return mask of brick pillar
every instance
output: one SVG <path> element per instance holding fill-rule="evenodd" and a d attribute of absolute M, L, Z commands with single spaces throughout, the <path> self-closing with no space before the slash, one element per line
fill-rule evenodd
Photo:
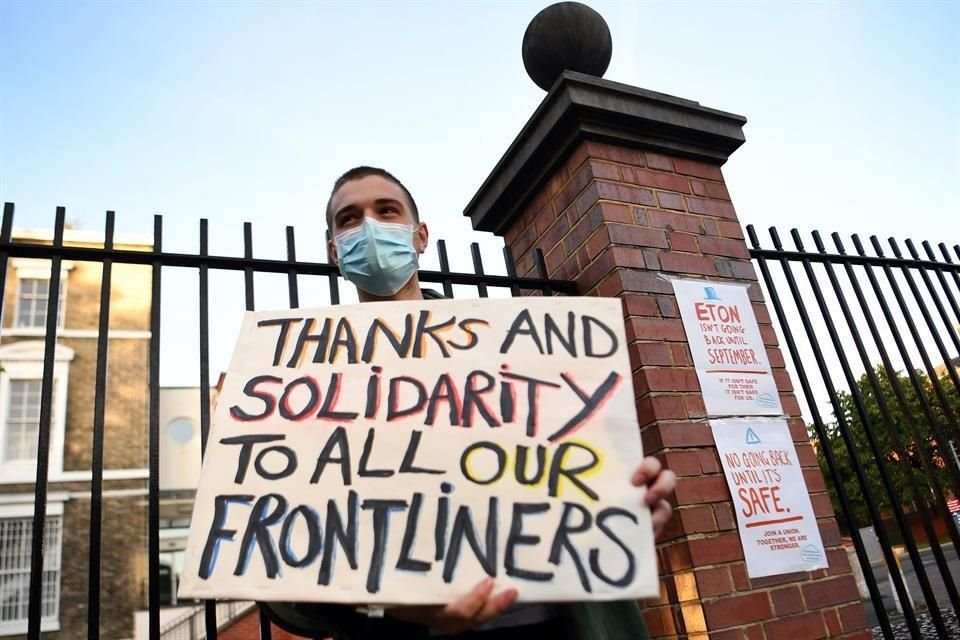
<path fill-rule="evenodd" d="M 535 249 L 542 249 L 550 277 L 576 280 L 582 294 L 622 298 L 642 437 L 646 453 L 655 455 L 679 475 L 674 517 L 658 543 L 662 597 L 644 604 L 648 628 L 656 638 L 768 639 L 869 638 L 864 612 L 826 489 L 799 410 L 741 228 L 719 167 L 743 141 L 743 117 L 702 107 L 697 103 L 566 71 L 563 82 L 553 88 L 466 209 L 475 228 L 501 234 L 515 254 L 520 275 L 536 274 Z M 660 273 L 746 283 L 768 351 L 828 555 L 830 569 L 757 579 L 748 579 L 731 500 L 706 417 L 704 405 L 671 285 Z"/>

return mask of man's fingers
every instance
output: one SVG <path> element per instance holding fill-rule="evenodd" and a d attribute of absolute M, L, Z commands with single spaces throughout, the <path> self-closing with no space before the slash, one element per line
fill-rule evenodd
<path fill-rule="evenodd" d="M 654 478 L 660 473 L 662 466 L 659 460 L 653 457 L 646 457 L 642 462 L 635 472 L 631 482 L 636 486 L 640 486 Z"/>
<path fill-rule="evenodd" d="M 655 535 L 658 535 L 670 518 L 672 514 L 673 509 L 669 502 L 665 500 L 660 500 L 653 509 L 652 514 L 652 521 Z"/>
<path fill-rule="evenodd" d="M 662 470 L 654 482 L 648 489 L 645 499 L 647 504 L 652 507 L 662 498 L 672 493 L 676 486 L 677 479 L 675 473 L 669 470 Z"/>
<path fill-rule="evenodd" d="M 518 594 L 517 589 L 508 589 L 498 594 L 489 597 L 480 611 L 472 620 L 473 625 L 479 625 L 490 621 L 502 614 L 505 611 L 516 601 Z"/>
<path fill-rule="evenodd" d="M 476 586 L 470 593 L 448 605 L 443 611 L 443 617 L 456 621 L 466 621 L 470 620 L 479 613 L 487 601 L 494 586 L 494 582 L 492 578 L 487 578 Z"/>

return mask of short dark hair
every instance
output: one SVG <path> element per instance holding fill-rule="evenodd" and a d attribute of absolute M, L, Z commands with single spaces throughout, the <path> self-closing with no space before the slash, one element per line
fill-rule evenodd
<path fill-rule="evenodd" d="M 386 170 L 379 168 L 367 166 L 358 166 L 349 170 L 339 177 L 335 182 L 328 201 L 326 211 L 326 218 L 328 230 L 332 233 L 333 229 L 333 221 L 334 213 L 331 208 L 333 196 L 347 182 L 360 179 L 371 176 L 378 176 L 396 184 L 404 193 L 411 207 L 411 214 L 416 222 L 420 221 L 418 209 L 415 201 L 409 190 L 404 186 L 402 182 Z"/>

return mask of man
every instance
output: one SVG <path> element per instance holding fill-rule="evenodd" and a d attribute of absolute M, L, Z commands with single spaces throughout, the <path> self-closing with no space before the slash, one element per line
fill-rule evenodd
<path fill-rule="evenodd" d="M 506 640 L 512 638 L 569 638 L 573 640 L 636 640 L 648 638 L 638 607 L 632 602 L 597 602 L 560 605 L 514 605 L 518 595 L 516 588 L 495 592 L 493 579 L 486 579 L 465 596 L 445 606 L 405 606 L 386 609 L 384 618 L 368 618 L 350 607 L 333 605 L 264 603 L 264 610 L 274 621 L 292 631 L 320 637 L 329 635 L 346 640 L 457 637 Z M 433 292 L 421 290 L 417 272 L 419 255 L 427 249 L 429 234 L 410 192 L 393 176 L 380 168 L 356 167 L 336 180 L 325 214 L 330 232 L 329 252 L 344 277 L 357 287 L 360 302 L 410 300 L 443 297 Z M 673 512 L 665 498 L 676 486 L 675 474 L 662 469 L 657 459 L 647 457 L 631 478 L 634 486 L 648 486 L 645 500 L 651 508 L 655 534 L 659 533 Z"/>

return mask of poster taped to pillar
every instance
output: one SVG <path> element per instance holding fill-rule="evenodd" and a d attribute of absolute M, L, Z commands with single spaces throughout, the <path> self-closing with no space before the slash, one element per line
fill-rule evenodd
<path fill-rule="evenodd" d="M 702 392 L 707 414 L 713 416 L 783 415 L 776 385 L 746 286 L 724 284 L 708 281 L 674 279 L 672 282 Z"/>
<path fill-rule="evenodd" d="M 752 578 L 825 568 L 828 564 L 807 488 L 786 421 L 779 419 L 731 419 L 711 421 L 711 427 L 733 501 L 748 574 Z"/>
<path fill-rule="evenodd" d="M 498 300 L 387 302 L 309 310 L 247 313 L 215 410 L 188 540 L 179 597 L 387 604 L 439 604 L 461 597 L 488 576 L 495 577 L 497 589 L 516 587 L 521 601 L 624 600 L 659 594 L 650 512 L 630 477 L 643 458 L 619 299 L 557 297 Z"/>

